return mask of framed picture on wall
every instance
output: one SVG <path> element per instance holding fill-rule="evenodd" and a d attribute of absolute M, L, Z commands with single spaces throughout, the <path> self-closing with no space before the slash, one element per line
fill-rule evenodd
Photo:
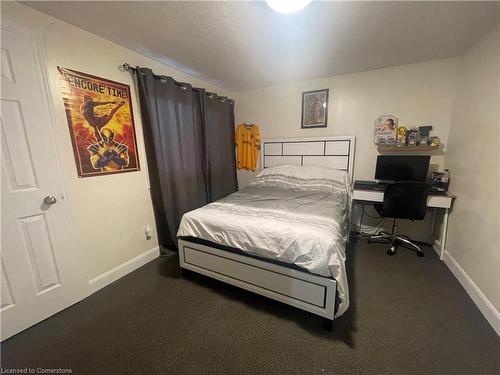
<path fill-rule="evenodd" d="M 322 89 L 320 90 L 307 91 L 302 93 L 302 115 L 301 128 L 312 128 L 327 127 L 328 107 L 329 89 Z"/>
<path fill-rule="evenodd" d="M 71 136 L 78 177 L 87 177 L 134 171 L 140 170 L 137 149 L 134 120 L 129 86 L 125 84 L 58 66 L 60 82 L 67 119 Z"/>

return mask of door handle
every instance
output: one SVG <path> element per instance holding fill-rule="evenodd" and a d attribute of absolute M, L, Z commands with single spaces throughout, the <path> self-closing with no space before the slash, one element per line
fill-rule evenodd
<path fill-rule="evenodd" d="M 56 203 L 57 201 L 56 197 L 51 195 L 52 196 L 46 196 L 43 200 L 44 203 L 48 205 L 52 205 Z"/>

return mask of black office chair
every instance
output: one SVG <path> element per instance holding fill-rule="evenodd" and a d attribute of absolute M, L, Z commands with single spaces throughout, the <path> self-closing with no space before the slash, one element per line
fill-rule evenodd
<path fill-rule="evenodd" d="M 421 248 L 410 240 L 409 237 L 396 234 L 397 228 L 396 219 L 422 220 L 425 216 L 427 199 L 431 188 L 430 184 L 418 182 L 398 182 L 387 185 L 384 191 L 384 199 L 383 204 L 375 204 L 375 208 L 381 217 L 394 219 L 391 234 L 382 232 L 369 238 L 368 242 L 386 242 L 391 244 L 390 250 L 386 251 L 388 255 L 396 255 L 397 244 L 405 245 L 416 250 L 418 256 L 423 257 L 424 253 Z"/>

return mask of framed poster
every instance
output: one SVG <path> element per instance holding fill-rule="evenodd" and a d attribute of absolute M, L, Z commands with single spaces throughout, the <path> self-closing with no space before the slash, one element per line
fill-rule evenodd
<path fill-rule="evenodd" d="M 374 131 L 374 141 L 375 145 L 380 146 L 387 146 L 396 144 L 396 135 L 398 127 L 398 120 L 395 116 L 389 115 L 382 115 L 375 120 Z"/>
<path fill-rule="evenodd" d="M 302 92 L 302 117 L 301 128 L 312 128 L 327 127 L 328 105 L 329 89 L 323 89 L 317 90 Z"/>
<path fill-rule="evenodd" d="M 130 96 L 130 89 L 128 85 L 68 69 L 58 66 L 60 82 L 67 119 L 69 127 L 77 170 L 79 178 L 140 170 L 132 107 Z"/>

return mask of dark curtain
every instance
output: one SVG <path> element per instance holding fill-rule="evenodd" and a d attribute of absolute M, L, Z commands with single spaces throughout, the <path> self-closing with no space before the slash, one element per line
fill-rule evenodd
<path fill-rule="evenodd" d="M 232 193 L 237 190 L 236 163 L 236 156 L 234 151 L 235 139 L 234 102 L 227 99 L 218 97 L 214 94 L 209 93 L 205 93 L 204 97 L 205 127 L 204 125 L 205 134 L 206 154 L 205 166 L 207 186 L 207 190 L 209 201 L 214 201 L 222 198 Z"/>
<path fill-rule="evenodd" d="M 237 190 L 234 148 L 234 105 L 226 98 L 220 98 L 213 94 L 207 94 L 204 89 L 193 88 L 190 84 L 176 82 L 173 78 L 155 75 L 150 69 L 137 67 L 135 71 L 141 111 L 152 199 L 159 242 L 162 247 L 172 249 L 177 248 L 176 234 L 183 214 L 206 204 L 212 200 L 221 198 Z"/>

